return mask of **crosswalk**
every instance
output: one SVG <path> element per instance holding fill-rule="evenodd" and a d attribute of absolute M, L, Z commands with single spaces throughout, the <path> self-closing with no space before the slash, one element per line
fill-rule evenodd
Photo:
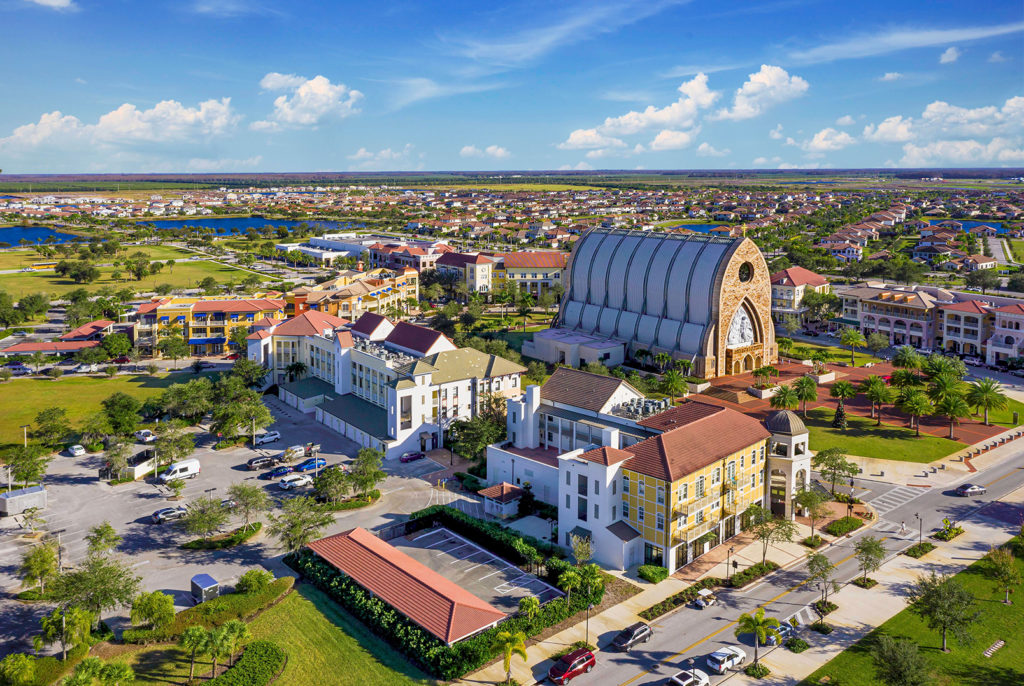
<path fill-rule="evenodd" d="M 883 494 L 867 500 L 866 502 L 872 506 L 878 515 L 880 517 L 897 508 L 919 497 L 928 491 L 928 489 L 915 487 L 901 486 L 890 490 Z"/>

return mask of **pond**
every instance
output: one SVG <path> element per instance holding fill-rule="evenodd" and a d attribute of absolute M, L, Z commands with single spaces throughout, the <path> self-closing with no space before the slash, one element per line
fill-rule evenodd
<path fill-rule="evenodd" d="M 1003 222 L 999 221 L 979 221 L 975 220 L 945 219 L 931 219 L 927 221 L 933 225 L 940 224 L 947 221 L 954 221 L 959 222 L 962 226 L 963 230 L 969 230 L 981 226 L 988 226 L 996 229 L 998 233 L 1005 233 L 1006 229 Z"/>
<path fill-rule="evenodd" d="M 53 243 L 63 243 L 75 240 L 86 240 L 81 237 L 73 234 L 65 233 L 43 226 L 8 226 L 0 228 L 0 242 L 15 246 L 19 245 L 23 239 L 33 244 L 48 242 Z"/>
<path fill-rule="evenodd" d="M 290 230 L 301 224 L 322 228 L 331 231 L 341 231 L 354 229 L 363 226 L 347 222 L 343 222 L 327 220 L 308 220 L 304 221 L 279 219 L 268 219 L 261 217 L 197 217 L 183 219 L 147 220 L 138 224 L 151 224 L 157 229 L 176 229 L 184 227 L 201 227 L 214 229 L 216 233 L 222 235 L 241 234 L 251 228 L 256 229 L 285 226 Z"/>

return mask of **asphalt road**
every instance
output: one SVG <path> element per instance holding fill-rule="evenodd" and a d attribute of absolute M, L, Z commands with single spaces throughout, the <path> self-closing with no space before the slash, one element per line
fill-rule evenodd
<path fill-rule="evenodd" d="M 805 583 L 806 567 L 802 564 L 782 570 L 747 588 L 718 593 L 719 603 L 705 610 L 685 607 L 652 622 L 655 637 L 628 653 L 600 652 L 594 671 L 573 680 L 573 686 L 601 685 L 640 686 L 660 683 L 681 669 L 688 669 L 688 660 L 693 658 L 695 668 L 707 671 L 706 658 L 711 652 L 725 645 L 738 645 L 746 652 L 748 665 L 753 656 L 752 636 L 735 637 L 733 632 L 738 615 L 764 607 L 767 615 L 783 620 L 796 615 L 802 626 L 817 618 L 809 605 L 820 597 L 818 590 Z M 1004 462 L 968 479 L 961 480 L 988 486 L 988 494 L 979 498 L 960 498 L 953 495 L 953 488 L 912 489 L 905 486 L 866 480 L 855 481 L 856 492 L 880 511 L 878 524 L 847 539 L 842 539 L 823 551 L 837 566 L 836 580 L 844 584 L 858 575 L 853 549 L 859 536 L 870 535 L 881 538 L 890 557 L 918 542 L 919 522 L 925 536 L 938 527 L 944 517 L 957 521 L 991 502 L 1024 485 L 1024 450 Z M 614 632 L 590 638 L 603 648 L 613 639 Z M 818 634 L 803 628 L 799 635 L 812 644 Z M 711 683 L 716 684 L 729 678 L 711 674 Z M 900 522 L 906 522 L 907 532 L 900 535 Z M 534 675 L 540 680 L 544 675 L 539 669 Z"/>

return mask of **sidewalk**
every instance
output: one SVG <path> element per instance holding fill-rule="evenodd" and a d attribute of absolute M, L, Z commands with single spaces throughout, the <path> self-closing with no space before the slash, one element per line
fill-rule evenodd
<path fill-rule="evenodd" d="M 937 548 L 919 560 L 898 554 L 871 576 L 880 583 L 868 591 L 848 583 L 832 597 L 840 609 L 828 615 L 827 620 L 836 630 L 827 637 L 807 629 L 801 629 L 799 635 L 812 646 L 806 652 L 795 654 L 781 646 L 762 653 L 762 662 L 773 672 L 767 681 L 774 686 L 794 686 L 872 630 L 906 608 L 906 587 L 920 575 L 933 570 L 954 575 L 980 558 L 980 552 L 1006 541 L 1017 531 L 1015 526 L 976 513 L 961 521 L 967 531 L 949 543 L 933 541 Z M 740 672 L 730 678 L 730 686 L 764 684 L 765 680 L 752 679 Z M 1024 487 L 997 502 L 1024 504 Z M 916 538 L 913 532 L 903 537 L 909 541 Z"/>

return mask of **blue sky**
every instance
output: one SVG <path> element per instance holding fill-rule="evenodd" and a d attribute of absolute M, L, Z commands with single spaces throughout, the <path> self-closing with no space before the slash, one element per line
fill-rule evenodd
<path fill-rule="evenodd" d="M 809 168 L 813 167 L 1024 166 L 1024 5 L 1017 0 L 840 2 L 832 0 L 586 0 L 492 3 L 445 1 L 367 3 L 264 0 L 0 0 L 0 101 L 0 168 L 9 173 L 412 170 Z"/>

